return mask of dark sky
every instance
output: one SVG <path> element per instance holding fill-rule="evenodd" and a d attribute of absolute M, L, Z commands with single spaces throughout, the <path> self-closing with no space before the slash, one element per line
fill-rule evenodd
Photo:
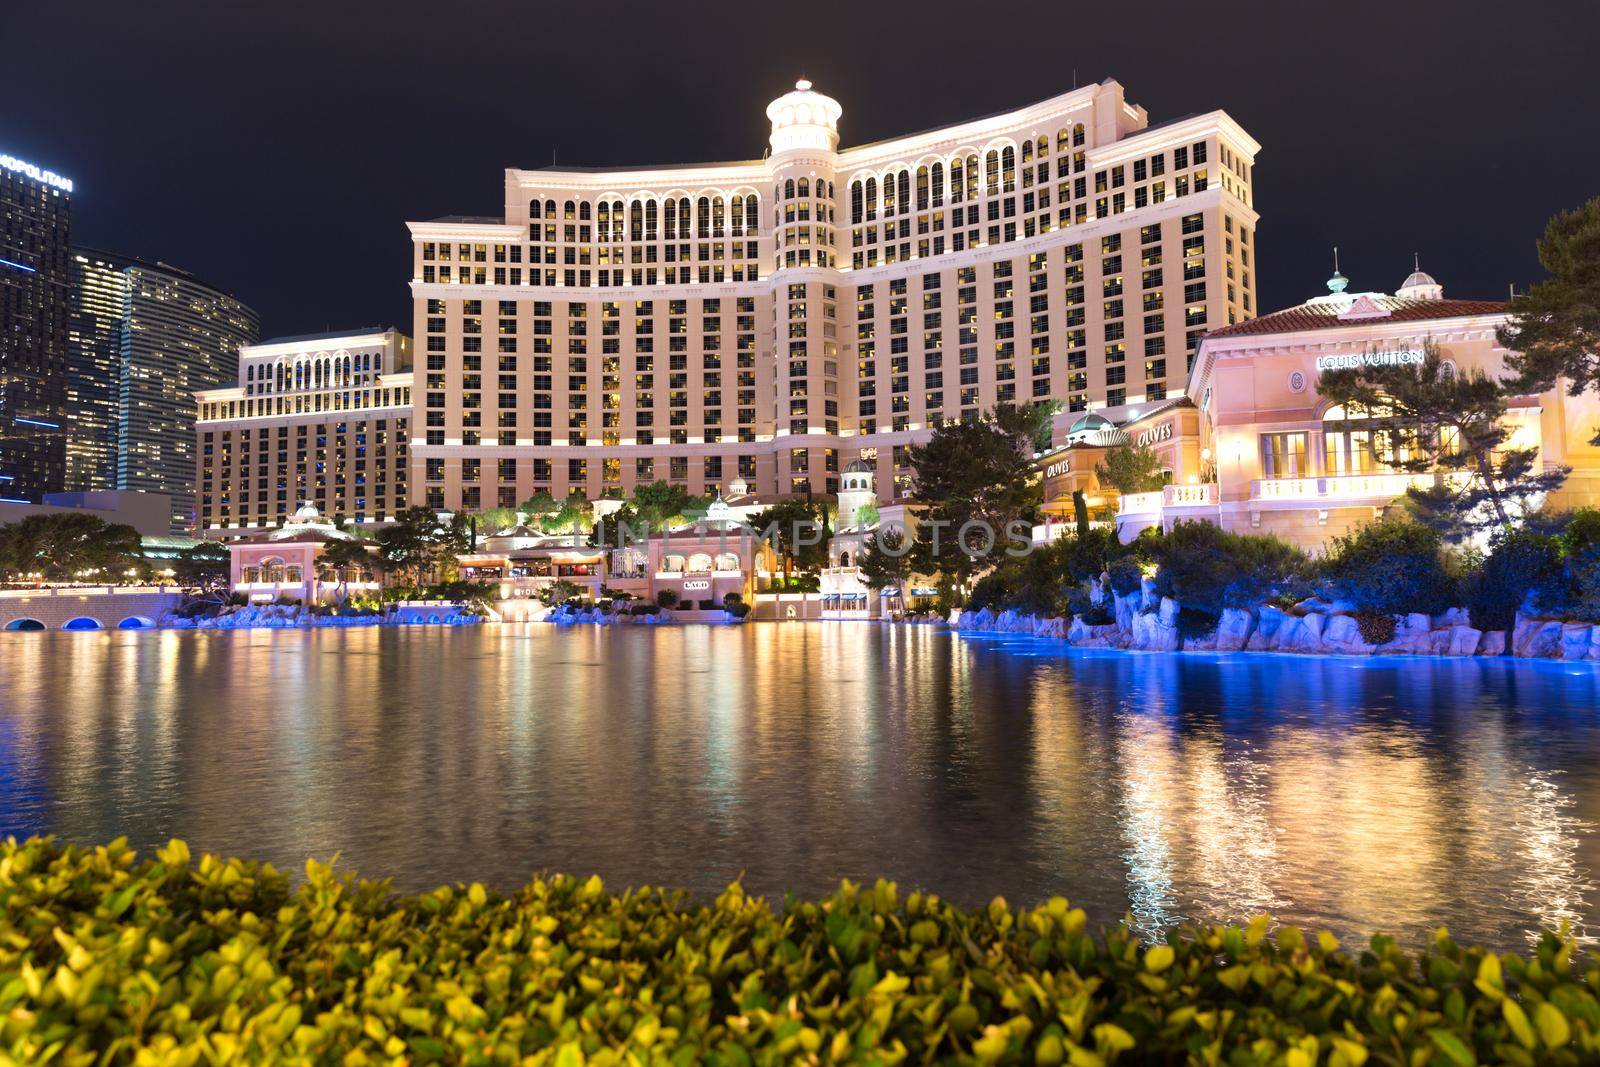
<path fill-rule="evenodd" d="M 1413 249 L 1452 296 L 1497 298 L 1540 277 L 1533 245 L 1548 216 L 1600 192 L 1600 79 L 1590 52 L 1600 38 L 1600 3 L 1453 3 L 1042 2 L 554 3 L 526 0 L 116 3 L 12 0 L 0 22 L 0 149 L 74 178 L 76 240 L 181 266 L 253 304 L 268 336 L 393 321 L 409 329 L 407 219 L 500 212 L 504 166 L 561 163 L 601 165 L 758 158 L 766 142 L 765 104 L 803 74 L 841 102 L 846 146 L 1033 103 L 1079 84 L 1114 76 L 1155 121 L 1224 108 L 1258 139 L 1259 279 L 1263 308 L 1276 309 L 1322 291 L 1334 243 L 1355 289 L 1393 290 L 1408 271 Z"/>

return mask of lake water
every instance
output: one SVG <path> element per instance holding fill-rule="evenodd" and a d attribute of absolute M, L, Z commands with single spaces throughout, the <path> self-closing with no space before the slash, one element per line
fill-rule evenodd
<path fill-rule="evenodd" d="M 1129 912 L 1147 930 L 1185 919 L 1242 919 L 1260 913 L 1349 936 L 1383 929 L 1417 942 L 1442 921 L 1460 937 L 1512 949 L 1562 919 L 1596 933 L 1600 855 L 1600 664 L 1075 652 L 1035 638 L 959 636 L 931 629 L 823 623 L 627 628 L 525 626 L 282 631 L 0 634 L 0 835 L 50 833 L 89 843 L 126 835 L 142 850 L 179 835 L 197 849 L 261 858 L 297 871 L 308 853 L 412 889 L 472 879 L 509 888 L 536 872 L 600 873 L 611 886 L 665 883 L 708 897 L 739 876 L 751 892 L 824 894 L 842 878 L 886 877 L 969 904 L 1000 895 L 1021 904 L 1061 893 L 1106 924 Z"/>

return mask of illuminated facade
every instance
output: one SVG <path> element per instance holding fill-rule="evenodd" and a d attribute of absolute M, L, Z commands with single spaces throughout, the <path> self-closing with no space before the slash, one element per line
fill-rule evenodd
<path fill-rule="evenodd" d="M 69 259 L 72 181 L 7 154 L 0 154 L 0 499 L 38 503 L 45 493 L 62 490 L 66 475 L 67 332 L 70 285 Z"/>
<path fill-rule="evenodd" d="M 69 263 L 72 293 L 68 332 L 67 421 L 71 431 L 66 446 L 66 486 L 70 491 L 112 491 L 117 485 L 118 393 L 121 376 L 121 355 L 128 309 L 130 258 L 88 248 L 73 248 Z"/>
<path fill-rule="evenodd" d="M 232 379 L 241 348 L 259 337 L 258 315 L 237 299 L 202 282 L 186 272 L 164 264 L 133 260 L 125 270 L 128 286 L 120 357 L 117 422 L 117 489 L 167 493 L 174 504 L 173 530 L 191 530 L 196 523 L 195 393 L 219 386 Z"/>
<path fill-rule="evenodd" d="M 1058 401 L 1073 411 L 1124 408 L 1181 395 L 1195 346 L 1206 331 L 1255 314 L 1254 140 L 1219 110 L 1154 127 L 1112 80 L 1007 113 L 855 148 L 838 148 L 839 104 L 802 82 L 767 108 L 772 134 L 763 160 L 625 170 L 508 169 L 503 217 L 451 217 L 412 224 L 414 327 L 420 348 L 412 472 L 415 502 L 460 511 L 513 505 L 539 490 L 613 497 L 660 478 L 701 494 L 740 478 L 761 496 L 837 493 L 842 468 L 858 458 L 872 467 L 881 500 L 903 497 L 912 481 L 907 454 L 940 421 L 974 415 L 1002 402 Z"/>
<path fill-rule="evenodd" d="M 1311 551 L 1384 514 L 1411 485 L 1426 486 L 1434 476 L 1394 469 L 1382 412 L 1345 410 L 1319 395 L 1317 379 L 1325 370 L 1377 362 L 1420 363 L 1429 344 L 1457 369 L 1504 378 L 1506 353 L 1495 336 L 1508 317 L 1504 302 L 1445 298 L 1442 286 L 1419 269 L 1394 293 L 1346 293 L 1347 280 L 1336 273 L 1326 294 L 1294 307 L 1216 331 L 1204 338 L 1185 402 L 1170 409 L 1152 409 L 1116 428 L 1118 436 L 1158 448 L 1172 483 L 1160 491 L 1124 495 L 1115 500 L 1118 531 L 1128 541 L 1143 528 L 1186 520 L 1208 520 L 1234 532 L 1274 534 Z M 1571 474 L 1547 505 L 1559 509 L 1600 504 L 1600 448 L 1589 442 L 1600 422 L 1600 395 L 1592 390 L 1577 398 L 1561 387 L 1510 403 L 1511 448 L 1537 448 L 1540 467 L 1570 466 Z M 1069 515 L 1073 471 L 1050 466 L 1061 461 L 1053 454 L 1042 457 L 1047 499 L 1056 501 L 1055 513 Z"/>
<path fill-rule="evenodd" d="M 236 385 L 197 392 L 198 414 L 195 422 L 199 529 L 207 536 L 226 536 L 237 530 L 283 525 L 307 503 L 324 516 L 360 523 L 380 523 L 408 505 L 409 428 L 413 402 L 410 339 L 390 327 L 333 334 L 285 338 L 243 346 L 238 352 Z"/>

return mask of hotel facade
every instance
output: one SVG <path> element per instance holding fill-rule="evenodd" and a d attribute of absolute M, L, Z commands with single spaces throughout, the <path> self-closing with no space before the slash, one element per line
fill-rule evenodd
<path fill-rule="evenodd" d="M 320 515 L 361 524 L 380 524 L 408 505 L 409 438 L 412 409 L 411 340 L 393 328 L 373 328 L 342 333 L 281 338 L 239 348 L 237 385 L 196 392 L 197 524 L 203 536 L 227 537 L 256 528 L 283 525 L 308 504 Z"/>
<path fill-rule="evenodd" d="M 1441 285 L 1419 268 L 1393 292 L 1347 292 L 1348 280 L 1336 273 L 1324 294 L 1292 307 L 1217 330 L 1204 339 L 1186 394 L 1178 400 L 1126 410 L 1118 425 L 1092 414 L 1069 423 L 1057 418 L 1057 447 L 1039 458 L 1047 509 L 1054 521 L 1071 524 L 1073 490 L 1083 490 L 1091 504 L 1114 508 L 1119 535 L 1127 542 L 1145 528 L 1192 520 L 1213 522 L 1232 532 L 1272 534 L 1313 552 L 1397 506 L 1410 486 L 1427 487 L 1435 476 L 1397 469 L 1385 411 L 1350 410 L 1321 396 L 1317 381 L 1326 370 L 1364 365 L 1421 363 L 1430 346 L 1456 371 L 1505 378 L 1507 353 L 1496 333 L 1509 320 L 1505 302 L 1447 298 Z M 1600 427 L 1600 392 L 1571 397 L 1563 383 L 1545 393 L 1512 399 L 1507 414 L 1510 447 L 1537 449 L 1539 469 L 1570 468 L 1571 474 L 1545 505 L 1556 510 L 1600 505 L 1600 448 L 1589 442 Z M 1172 483 L 1158 491 L 1118 496 L 1101 488 L 1093 470 L 1108 448 L 1129 444 L 1153 449 Z"/>
<path fill-rule="evenodd" d="M 843 468 L 857 459 L 871 466 L 881 501 L 904 498 L 913 483 L 908 451 L 938 424 L 1009 403 L 1056 400 L 1071 412 L 1124 409 L 1181 396 L 1201 335 L 1255 315 L 1254 140 L 1221 110 L 1154 127 L 1114 80 L 1082 88 L 1015 111 L 858 147 L 839 148 L 840 104 L 803 82 L 768 106 L 770 141 L 761 160 L 668 167 L 507 169 L 502 217 L 449 217 L 411 224 L 417 362 L 410 502 L 450 511 L 510 507 L 540 491 L 612 498 L 659 479 L 705 494 L 738 478 L 761 498 L 837 493 Z"/>

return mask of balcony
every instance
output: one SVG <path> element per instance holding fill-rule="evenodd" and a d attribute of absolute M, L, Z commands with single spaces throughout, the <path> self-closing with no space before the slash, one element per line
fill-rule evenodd
<path fill-rule="evenodd" d="M 1270 502 L 1319 501 L 1362 503 L 1385 502 L 1403 494 L 1410 488 L 1426 489 L 1434 484 L 1435 475 L 1398 472 L 1375 473 L 1296 478 L 1256 479 L 1251 482 L 1250 501 Z M 1453 472 L 1442 476 L 1447 484 L 1458 489 L 1471 479 L 1472 475 L 1462 472 Z"/>
<path fill-rule="evenodd" d="M 1118 504 L 1118 517 L 1119 523 L 1126 517 L 1130 518 L 1160 515 L 1170 509 L 1216 506 L 1219 500 L 1216 483 L 1204 483 L 1168 485 L 1157 491 L 1121 495 Z"/>

